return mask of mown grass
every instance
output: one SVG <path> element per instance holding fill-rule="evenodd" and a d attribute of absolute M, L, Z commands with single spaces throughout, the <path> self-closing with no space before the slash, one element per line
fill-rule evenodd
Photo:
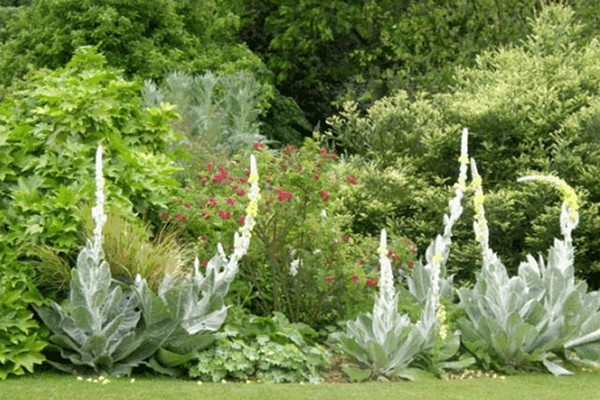
<path fill-rule="evenodd" d="M 582 373 L 569 377 L 555 377 L 548 375 L 529 375 L 513 376 L 502 379 L 481 378 L 456 381 L 431 380 L 416 382 L 395 382 L 352 384 L 331 384 L 311 385 L 289 384 L 205 384 L 199 385 L 194 381 L 189 381 L 150 377 L 137 377 L 133 384 L 129 378 L 111 379 L 108 384 L 91 383 L 84 380 L 80 381 L 71 376 L 45 373 L 16 378 L 12 378 L 0 383 L 0 399 L 5 400 L 96 400 L 109 399 L 113 400 L 186 399 L 209 399 L 213 400 L 228 399 L 293 400 L 300 399 L 331 400 L 335 399 L 352 400 L 384 399 L 455 400 L 532 399 L 600 399 L 600 373 Z"/>

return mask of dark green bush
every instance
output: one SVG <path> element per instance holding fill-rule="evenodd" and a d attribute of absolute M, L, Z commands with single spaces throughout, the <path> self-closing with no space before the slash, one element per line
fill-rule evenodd
<path fill-rule="evenodd" d="M 369 220 L 389 220 L 391 224 L 418 241 L 429 234 L 432 212 L 442 213 L 438 200 L 447 189 L 436 189 L 436 183 L 453 181 L 461 126 L 470 127 L 470 154 L 477 159 L 487 189 L 491 239 L 491 245 L 514 271 L 526 253 L 544 251 L 558 234 L 558 198 L 541 188 L 524 188 L 515 182 L 518 177 L 533 171 L 556 174 L 575 187 L 582 200 L 580 227 L 574 238 L 577 254 L 575 267 L 579 276 L 587 278 L 594 287 L 600 286 L 600 219 L 598 211 L 600 204 L 600 142 L 598 132 L 600 109 L 598 98 L 600 91 L 600 43 L 596 40 L 580 43 L 581 26 L 577 24 L 570 9 L 554 6 L 546 8 L 531 24 L 532 33 L 522 45 L 483 53 L 477 60 L 477 67 L 459 69 L 454 89 L 447 94 L 417 96 L 414 100 L 401 92 L 377 102 L 363 116 L 354 103 L 347 103 L 343 113 L 330 119 L 332 136 L 343 146 L 382 167 L 394 166 L 405 179 L 395 195 L 384 195 L 394 189 L 358 190 L 345 198 L 348 210 L 358 215 L 365 209 L 360 204 L 373 203 L 384 193 L 383 207 L 355 223 L 359 231 L 373 232 L 376 228 L 367 224 Z M 450 268 L 460 273 L 459 277 L 468 278 L 476 264 L 475 247 L 471 242 L 453 252 Z M 469 220 L 458 224 L 455 234 L 458 239 L 471 237 Z M 365 181 L 378 178 L 379 170 L 356 168 Z M 541 199 L 547 195 L 557 200 L 549 204 Z"/>

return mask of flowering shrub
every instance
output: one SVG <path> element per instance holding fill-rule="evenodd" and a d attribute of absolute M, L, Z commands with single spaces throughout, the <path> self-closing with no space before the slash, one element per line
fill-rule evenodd
<path fill-rule="evenodd" d="M 377 283 L 376 270 L 376 239 L 358 237 L 345 228 L 350 218 L 332 212 L 339 197 L 340 186 L 356 184 L 356 178 L 350 175 L 340 178 L 335 170 L 336 156 L 309 139 L 301 149 L 289 146 L 274 154 L 263 143 L 256 143 L 251 150 L 260 154 L 259 163 L 264 185 L 259 218 L 255 231 L 255 240 L 247 257 L 240 267 L 241 280 L 236 283 L 237 295 L 241 297 L 240 301 L 248 301 L 251 310 L 258 315 L 269 315 L 274 311 L 283 312 L 292 322 L 303 322 L 317 328 L 365 309 Z M 222 165 L 207 163 L 194 180 L 189 182 L 180 199 L 175 199 L 170 210 L 163 217 L 179 224 L 189 237 L 196 242 L 199 258 L 205 263 L 210 250 L 217 241 L 229 245 L 227 240 L 238 226 L 243 223 L 244 189 L 248 171 L 241 165 L 239 156 Z M 396 270 L 410 268 L 414 263 L 414 246 L 409 239 L 397 238 L 390 247 L 390 256 Z"/>

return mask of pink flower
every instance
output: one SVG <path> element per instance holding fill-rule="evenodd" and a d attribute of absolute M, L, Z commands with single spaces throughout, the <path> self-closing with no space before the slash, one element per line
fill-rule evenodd
<path fill-rule="evenodd" d="M 390 250 L 389 252 L 388 250 L 388 257 L 393 258 L 391 259 L 396 260 L 398 259 L 398 255 Z"/>
<path fill-rule="evenodd" d="M 236 204 L 235 203 L 233 199 L 229 198 L 226 199 L 227 204 L 232 205 Z"/>
<path fill-rule="evenodd" d="M 366 285 L 372 287 L 376 287 L 377 285 L 377 280 L 373 278 L 367 278 L 366 281 Z"/>
<path fill-rule="evenodd" d="M 188 209 L 191 207 L 191 203 L 187 202 L 184 204 L 184 206 L 187 210 Z"/>
<path fill-rule="evenodd" d="M 414 266 L 414 262 L 409 260 L 409 261 L 406 262 L 407 267 L 409 268 L 413 268 Z"/>
<path fill-rule="evenodd" d="M 207 259 L 203 259 L 201 262 L 202 266 L 206 267 L 208 265 L 208 261 Z"/>
<path fill-rule="evenodd" d="M 241 216 L 237 218 L 237 221 L 241 224 L 243 224 L 245 221 L 245 217 L 243 216 Z"/>
<path fill-rule="evenodd" d="M 278 188 L 277 191 L 278 200 L 281 202 L 289 200 L 291 200 L 293 197 L 292 193 L 286 191 L 281 188 Z"/>
<path fill-rule="evenodd" d="M 222 167 L 219 167 L 219 172 L 215 175 L 214 176 L 212 182 L 216 184 L 228 178 L 228 174 L 226 170 Z"/>
<path fill-rule="evenodd" d="M 253 144 L 253 148 L 257 150 L 260 149 L 264 149 L 266 147 L 264 143 L 263 143 L 258 142 Z"/>
<path fill-rule="evenodd" d="M 223 219 L 229 219 L 231 217 L 231 213 L 223 210 L 219 210 L 218 215 Z"/>
<path fill-rule="evenodd" d="M 212 207 L 216 207 L 218 205 L 216 199 L 211 197 L 210 199 L 209 197 L 208 203 L 207 205 Z"/>
<path fill-rule="evenodd" d="M 175 216 L 176 219 L 180 221 L 185 221 L 186 217 L 182 214 L 181 213 L 177 213 Z"/>
<path fill-rule="evenodd" d="M 353 185 L 354 185 L 358 182 L 357 181 L 356 177 L 355 177 L 351 175 L 346 178 L 347 182 Z"/>
<path fill-rule="evenodd" d="M 211 170 L 214 169 L 214 164 L 210 162 L 207 162 L 205 165 L 205 169 L 207 170 Z"/>
<path fill-rule="evenodd" d="M 327 191 L 323 190 L 322 189 L 319 193 L 321 197 L 324 201 L 327 201 L 329 199 L 329 195 Z"/>
<path fill-rule="evenodd" d="M 241 196 L 245 196 L 246 194 L 245 190 L 244 189 L 240 189 L 236 191 L 237 194 Z"/>
<path fill-rule="evenodd" d="M 328 284 L 332 284 L 334 281 L 333 277 L 329 276 L 328 275 L 325 279 L 325 280 Z"/>
<path fill-rule="evenodd" d="M 355 275 L 352 275 L 350 279 L 352 280 L 350 281 L 357 282 L 359 279 L 358 275 L 354 274 Z"/>
<path fill-rule="evenodd" d="M 348 235 L 344 235 L 343 237 L 342 235 L 342 240 L 347 243 L 348 241 L 349 243 L 350 237 Z"/>

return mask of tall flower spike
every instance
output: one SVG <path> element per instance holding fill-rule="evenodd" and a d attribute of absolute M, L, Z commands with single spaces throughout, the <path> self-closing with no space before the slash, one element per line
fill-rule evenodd
<path fill-rule="evenodd" d="M 474 193 L 473 203 L 475 214 L 474 230 L 477 242 L 479 242 L 483 252 L 484 258 L 488 257 L 491 250 L 489 247 L 489 231 L 485 214 L 484 203 L 485 199 L 482 187 L 482 179 L 478 172 L 475 159 L 471 159 L 471 167 L 472 183 L 471 183 Z"/>
<path fill-rule="evenodd" d="M 103 165 L 102 152 L 102 147 L 98 146 L 96 154 L 95 167 L 96 204 L 92 211 L 92 216 L 95 223 L 93 243 L 93 248 L 94 256 L 99 260 L 103 252 L 102 248 L 103 244 L 102 242 L 103 238 L 102 235 L 103 227 L 107 218 L 104 212 L 104 204 L 105 200 L 104 191 Z"/>
<path fill-rule="evenodd" d="M 373 331 L 379 344 L 384 344 L 386 339 L 387 332 L 393 330 L 398 318 L 397 307 L 397 299 L 392 270 L 391 263 L 388 257 L 387 242 L 387 234 L 384 228 L 381 232 L 380 245 L 378 249 L 380 264 L 379 293 L 373 308 Z"/>
<path fill-rule="evenodd" d="M 561 228 L 561 232 L 568 243 L 571 244 L 572 240 L 571 235 L 572 230 L 578 225 L 579 219 L 579 202 L 578 197 L 574 189 L 568 185 L 565 181 L 557 177 L 549 175 L 532 175 L 519 178 L 517 182 L 529 182 L 531 181 L 549 183 L 559 190 L 563 198 L 563 204 L 560 218 Z"/>

